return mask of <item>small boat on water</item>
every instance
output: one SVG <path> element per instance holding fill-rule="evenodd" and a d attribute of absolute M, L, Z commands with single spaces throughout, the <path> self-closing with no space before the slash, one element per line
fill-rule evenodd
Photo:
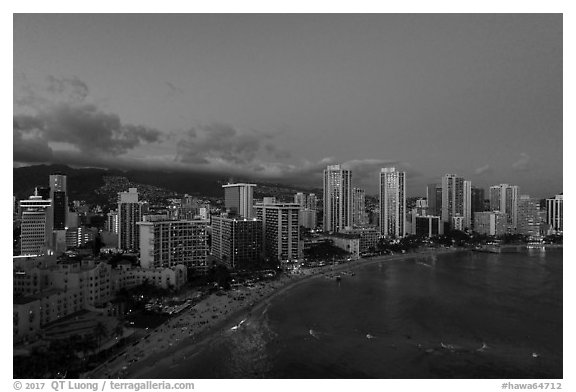
<path fill-rule="evenodd" d="M 341 281 L 341 276 L 339 275 L 338 274 L 335 278 L 336 281 Z"/>

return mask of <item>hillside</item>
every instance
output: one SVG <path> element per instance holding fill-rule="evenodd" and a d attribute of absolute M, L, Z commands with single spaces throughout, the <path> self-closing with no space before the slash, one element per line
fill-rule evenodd
<path fill-rule="evenodd" d="M 203 173 L 128 171 L 112 170 L 89 168 L 73 168 L 63 165 L 37 165 L 13 169 L 13 193 L 20 200 L 33 194 L 35 186 L 48 186 L 48 179 L 50 174 L 58 173 L 67 174 L 70 200 L 84 200 L 92 204 L 98 204 L 106 206 L 114 203 L 118 191 L 125 191 L 129 187 L 137 187 L 144 198 L 152 202 L 160 201 L 160 199 L 185 194 L 213 198 L 219 198 L 223 197 L 222 185 L 227 183 L 228 179 L 221 176 Z M 273 184 L 247 179 L 235 179 L 239 181 L 250 181 L 259 185 L 255 190 L 255 197 L 274 196 L 284 200 L 290 200 L 294 192 L 315 192 L 320 196 L 321 190 L 282 184 Z"/>

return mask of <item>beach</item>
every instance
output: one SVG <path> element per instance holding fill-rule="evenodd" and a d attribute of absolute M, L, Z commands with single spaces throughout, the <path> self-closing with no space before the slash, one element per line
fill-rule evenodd
<path fill-rule="evenodd" d="M 283 275 L 275 280 L 259 282 L 252 287 L 244 287 L 221 294 L 213 294 L 192 307 L 185 310 L 179 315 L 169 320 L 154 330 L 146 337 L 127 347 L 122 354 L 84 375 L 85 378 L 145 378 L 152 368 L 170 366 L 188 358 L 209 342 L 216 333 L 225 329 L 234 329 L 241 328 L 243 322 L 250 314 L 269 304 L 272 299 L 283 294 L 303 282 L 319 278 L 333 278 L 338 274 L 362 266 L 387 261 L 417 258 L 458 251 L 458 249 L 428 249 L 410 253 L 382 256 L 352 261 L 341 264 L 300 270 L 294 274 Z"/>

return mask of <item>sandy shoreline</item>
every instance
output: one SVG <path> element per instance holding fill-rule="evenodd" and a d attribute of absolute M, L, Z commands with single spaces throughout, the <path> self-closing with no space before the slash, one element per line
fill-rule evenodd
<path fill-rule="evenodd" d="M 458 249 L 432 249 L 417 252 L 376 257 L 368 259 L 362 259 L 337 265 L 304 270 L 302 274 L 284 275 L 280 278 L 272 281 L 257 283 L 254 288 L 244 288 L 232 291 L 220 296 L 214 294 L 158 327 L 149 336 L 126 348 L 123 355 L 98 367 L 84 376 L 86 378 L 144 378 L 158 368 L 168 367 L 189 357 L 211 341 L 220 331 L 238 326 L 251 312 L 256 311 L 269 304 L 274 298 L 311 279 L 322 277 L 331 274 L 385 261 L 396 261 L 462 251 Z"/>

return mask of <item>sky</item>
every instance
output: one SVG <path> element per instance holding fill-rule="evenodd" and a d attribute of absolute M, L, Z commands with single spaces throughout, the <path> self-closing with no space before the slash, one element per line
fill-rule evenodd
<path fill-rule="evenodd" d="M 321 187 L 322 170 L 329 164 L 342 163 L 353 171 L 353 183 L 376 194 L 380 167 L 394 166 L 407 172 L 408 196 L 423 196 L 426 184 L 438 182 L 445 173 L 456 173 L 480 187 L 506 183 L 520 186 L 521 193 L 545 198 L 563 191 L 562 120 L 562 14 L 553 14 L 197 14 L 15 14 L 13 21 L 13 73 L 14 87 L 13 166 L 43 163 L 61 163 L 82 167 L 157 169 L 207 172 Z"/>

